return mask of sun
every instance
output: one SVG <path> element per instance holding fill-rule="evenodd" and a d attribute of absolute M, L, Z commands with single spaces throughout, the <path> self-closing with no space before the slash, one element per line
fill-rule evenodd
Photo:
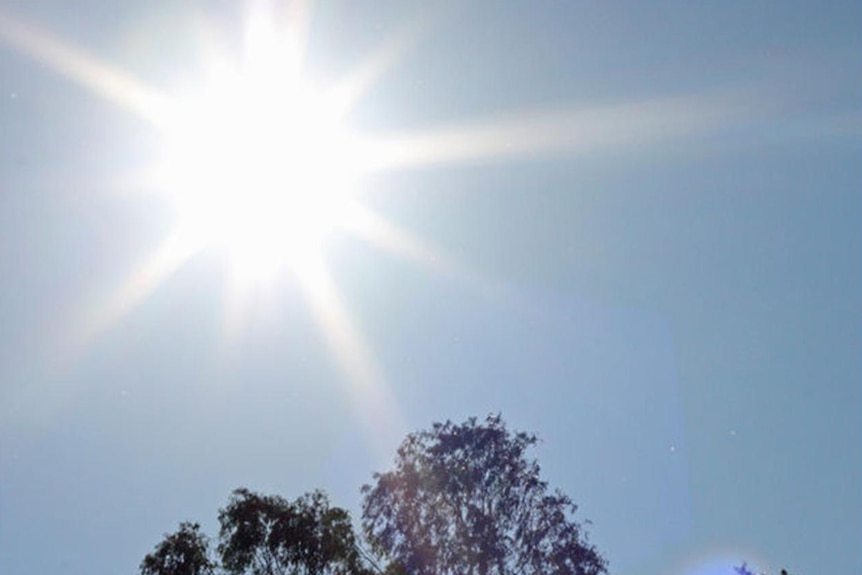
<path fill-rule="evenodd" d="M 199 250 L 214 249 L 226 257 L 231 273 L 241 281 L 260 281 L 290 267 L 295 270 L 311 257 L 316 257 L 331 231 L 348 225 L 360 167 L 361 142 L 346 129 L 343 108 L 338 106 L 333 94 L 317 88 L 306 78 L 274 31 L 255 29 L 255 50 L 249 50 L 239 62 L 210 62 L 210 72 L 203 82 L 178 99 L 163 128 L 163 143 L 157 178 L 175 217 L 177 237 Z"/>
<path fill-rule="evenodd" d="M 312 1 L 242 0 L 244 32 L 242 42 L 225 41 L 220 28 L 201 14 L 202 41 L 199 66 L 182 67 L 181 87 L 155 86 L 37 25 L 0 10 L 0 41 L 149 124 L 156 136 L 153 153 L 143 165 L 119 176 L 118 194 L 143 192 L 168 206 L 173 215 L 170 229 L 149 254 L 134 264 L 124 282 L 86 310 L 73 331 L 73 353 L 79 353 L 159 289 L 197 253 L 214 252 L 222 256 L 230 275 L 223 313 L 222 350 L 228 351 L 259 311 L 269 314 L 269 303 L 284 296 L 277 279 L 288 269 L 340 370 L 346 375 L 347 391 L 378 445 L 385 445 L 395 429 L 403 429 L 399 411 L 370 348 L 343 301 L 324 248 L 333 231 L 344 231 L 364 242 L 436 272 L 486 289 L 468 273 L 411 233 L 362 203 L 358 198 L 363 176 L 418 166 L 489 157 L 511 148 L 511 142 L 526 131 L 520 123 L 514 129 L 489 130 L 487 126 L 430 132 L 359 135 L 349 129 L 348 113 L 404 53 L 418 31 L 413 25 L 388 40 L 330 86 L 317 85 L 303 67 Z"/>

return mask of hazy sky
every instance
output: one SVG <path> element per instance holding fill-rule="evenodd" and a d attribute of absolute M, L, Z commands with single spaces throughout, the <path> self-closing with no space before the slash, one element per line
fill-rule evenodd
<path fill-rule="evenodd" d="M 306 70 L 320 84 L 333 84 L 388 58 L 348 116 L 353 129 L 372 136 L 384 134 L 438 143 L 415 162 L 365 178 L 358 198 L 382 218 L 434 252 L 434 257 L 410 258 L 343 232 L 330 239 L 325 257 L 341 310 L 354 330 L 339 340 L 298 280 L 289 274 L 244 301 L 239 328 L 225 328 L 225 304 L 230 298 L 223 261 L 213 254 L 193 257 L 139 298 L 120 296 L 172 227 L 167 211 L 139 176 L 159 153 L 160 131 L 123 98 L 123 83 L 98 82 L 106 70 L 122 71 L 126 80 L 164 92 L 193 83 L 201 68 L 198 33 L 204 21 L 238 45 L 244 8 L 238 1 L 8 0 L 0 8 L 0 572 L 11 575 L 134 573 L 144 554 L 181 520 L 198 520 L 215 536 L 217 510 L 238 485 L 291 498 L 318 486 L 355 512 L 372 471 L 387 469 L 404 434 L 437 421 L 501 411 L 511 428 L 536 432 L 543 440 L 536 454 L 549 481 L 572 496 L 615 575 L 716 575 L 745 560 L 758 569 L 802 575 L 862 573 L 862 12 L 860 2 L 696 2 L 466 1 L 446 3 L 319 0 L 312 7 Z"/>

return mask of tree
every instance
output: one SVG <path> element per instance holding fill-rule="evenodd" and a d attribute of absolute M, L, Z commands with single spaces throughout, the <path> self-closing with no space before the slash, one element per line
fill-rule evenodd
<path fill-rule="evenodd" d="M 538 442 L 535 435 L 509 432 L 499 414 L 479 423 L 474 417 L 461 424 L 436 422 L 431 429 L 408 435 L 398 449 L 395 470 L 374 475 L 375 484 L 364 486 L 362 522 L 365 534 L 376 552 L 386 555 L 404 572 L 414 575 L 598 575 L 606 572 L 606 561 L 587 541 L 587 535 L 573 516 L 577 508 L 568 497 L 559 491 L 550 491 L 546 482 L 540 479 L 540 468 L 536 460 L 527 458 L 527 451 Z"/>
<path fill-rule="evenodd" d="M 364 572 L 348 511 L 331 506 L 325 494 L 319 491 L 304 495 L 291 503 L 279 496 L 263 496 L 244 489 L 236 489 L 226 508 L 220 511 L 219 520 L 221 525 L 219 551 L 224 569 L 233 575 L 348 575 Z"/>
<path fill-rule="evenodd" d="M 181 523 L 177 533 L 165 536 L 152 553 L 146 556 L 140 566 L 140 575 L 215 575 L 216 571 L 232 575 L 370 575 L 353 530 L 349 512 L 331 505 L 327 497 L 321 490 L 306 494 L 290 502 L 279 496 L 264 496 L 241 487 L 233 492 L 226 507 L 219 512 L 220 531 L 217 552 L 221 565 L 209 559 L 209 539 L 200 532 L 198 523 Z"/>
<path fill-rule="evenodd" d="M 153 552 L 145 556 L 140 566 L 140 575 L 210 575 L 214 574 L 215 564 L 210 560 L 208 538 L 200 532 L 200 524 L 185 522 L 180 524 L 178 531 L 172 534 L 165 534 L 163 541 L 156 546 Z"/>

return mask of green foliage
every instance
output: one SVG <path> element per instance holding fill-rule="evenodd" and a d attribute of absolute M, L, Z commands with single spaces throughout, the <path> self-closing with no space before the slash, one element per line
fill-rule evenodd
<path fill-rule="evenodd" d="M 155 547 L 154 551 L 146 556 L 140 566 L 140 575 L 210 575 L 214 573 L 215 565 L 210 559 L 208 551 L 209 543 L 207 537 L 201 533 L 199 524 L 185 522 L 180 524 L 178 531 L 172 534 L 165 534 L 164 540 Z"/>
<path fill-rule="evenodd" d="M 462 424 L 436 423 L 431 429 L 408 435 L 398 450 L 395 470 L 374 475 L 375 486 L 364 485 L 363 526 L 367 537 L 376 551 L 389 557 L 407 573 L 414 575 L 595 575 L 606 572 L 606 562 L 587 541 L 582 526 L 571 518 L 577 508 L 567 496 L 558 491 L 549 491 L 547 483 L 540 478 L 538 463 L 525 454 L 538 441 L 534 435 L 509 432 L 500 416 L 489 416 L 483 423 L 471 418 Z"/>

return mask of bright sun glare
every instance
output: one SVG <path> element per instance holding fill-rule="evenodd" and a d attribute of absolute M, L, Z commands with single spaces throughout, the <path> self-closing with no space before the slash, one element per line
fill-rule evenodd
<path fill-rule="evenodd" d="M 161 133 L 157 161 L 131 176 L 134 189 L 140 184 L 163 198 L 174 212 L 173 231 L 145 258 L 135 265 L 125 282 L 83 319 L 76 338 L 83 346 L 111 327 L 162 285 L 193 256 L 202 251 L 219 252 L 226 260 L 232 287 L 225 302 L 224 335 L 232 339 L 243 326 L 249 303 L 256 305 L 255 289 L 290 269 L 335 360 L 348 377 L 351 398 L 379 445 L 386 445 L 392 429 L 401 427 L 399 412 L 371 352 L 344 305 L 324 254 L 326 238 L 335 230 L 345 230 L 370 244 L 492 293 L 494 288 L 441 256 L 422 241 L 365 206 L 356 195 L 362 174 L 418 166 L 510 157 L 567 147 L 579 142 L 615 143 L 614 126 L 644 125 L 643 105 L 604 110 L 520 115 L 436 130 L 359 138 L 346 129 L 345 114 L 401 55 L 416 31 L 407 26 L 404 36 L 397 34 L 330 89 L 321 89 L 310 81 L 302 66 L 311 1 L 246 0 L 248 11 L 241 52 L 237 53 L 218 42 L 221 35 L 202 22 L 206 35 L 201 63 L 205 78 L 186 86 L 180 93 L 162 91 L 49 32 L 0 10 L 0 40 L 105 99 L 144 119 Z M 679 112 L 660 102 L 646 116 Z M 195 71 L 187 68 L 184 78 L 195 77 Z"/>
<path fill-rule="evenodd" d="M 439 129 L 356 137 L 346 129 L 345 114 L 403 53 L 419 30 L 408 27 L 385 43 L 339 81 L 335 89 L 322 90 L 311 82 L 301 66 L 312 2 L 308 0 L 238 0 L 248 11 L 241 52 L 236 55 L 204 18 L 199 24 L 205 29 L 201 67 L 209 73 L 179 94 L 163 91 L 33 23 L 16 17 L 0 6 L 0 41 L 151 124 L 161 135 L 157 162 L 131 174 L 131 184 L 163 196 L 174 213 L 174 229 L 148 256 L 133 266 L 128 278 L 76 326 L 75 344 L 86 345 L 146 299 L 198 252 L 214 250 L 224 255 L 233 285 L 225 301 L 225 335 L 232 338 L 242 326 L 255 287 L 268 283 L 286 269 L 291 271 L 330 350 L 349 381 L 348 392 L 379 445 L 387 445 L 401 419 L 372 354 L 345 307 L 325 257 L 324 244 L 331 231 L 344 229 L 362 240 L 497 297 L 497 288 L 445 258 L 412 234 L 363 205 L 357 196 L 358 177 L 366 173 L 444 164 L 513 158 L 558 150 L 587 152 L 683 134 L 734 118 L 738 108 L 724 110 L 708 99 L 675 98 L 594 108 L 564 107 L 557 111 L 541 109 Z M 195 70 L 186 68 L 184 78 L 195 76 Z"/>
<path fill-rule="evenodd" d="M 316 91 L 292 62 L 296 60 L 272 29 L 257 25 L 244 59 L 238 64 L 222 63 L 213 67 L 208 81 L 181 99 L 165 129 L 163 157 L 158 177 L 175 213 L 178 236 L 186 246 L 196 250 L 216 248 L 228 258 L 230 269 L 242 281 L 257 281 L 268 278 L 285 266 L 296 269 L 318 254 L 329 231 L 347 224 L 357 171 L 358 144 L 344 128 L 343 113 L 327 93 Z"/>

